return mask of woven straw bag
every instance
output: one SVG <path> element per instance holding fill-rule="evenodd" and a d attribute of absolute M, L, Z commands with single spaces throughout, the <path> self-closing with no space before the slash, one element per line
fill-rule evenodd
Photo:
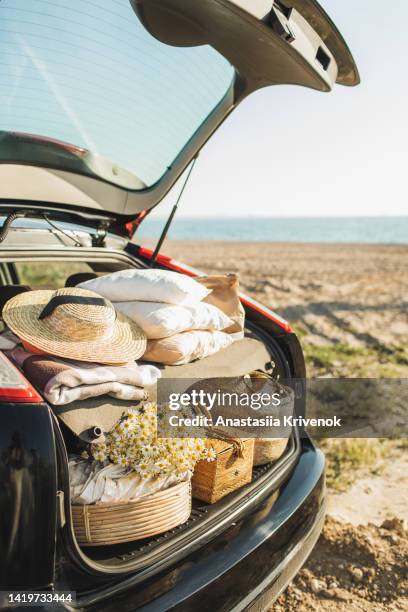
<path fill-rule="evenodd" d="M 288 438 L 256 438 L 254 448 L 254 466 L 262 465 L 276 461 L 283 455 L 288 443 Z M 251 372 L 251 379 L 254 380 L 258 379 L 260 380 L 264 379 L 273 380 L 269 374 L 259 371 Z M 293 396 L 289 389 L 287 391 L 286 401 L 293 402 Z"/>
<path fill-rule="evenodd" d="M 294 405 L 294 396 L 292 390 L 284 386 L 269 374 L 265 372 L 256 370 L 249 373 L 248 377 L 224 378 L 216 378 L 199 381 L 190 387 L 189 392 L 193 389 L 209 391 L 219 390 L 225 392 L 234 392 L 238 394 L 244 394 L 261 393 L 265 391 L 265 384 L 269 390 L 283 391 L 282 400 L 282 409 L 286 412 L 293 413 Z M 253 467 L 277 461 L 283 454 L 287 446 L 289 438 L 289 431 L 287 437 L 265 438 L 260 438 L 256 437 L 256 432 L 252 432 L 254 439 Z M 234 408 L 223 407 L 218 411 L 227 417 L 232 417 L 236 416 Z M 195 412 L 208 416 L 207 411 L 201 407 Z M 242 437 L 245 435 L 245 431 L 241 430 Z M 194 494 L 194 483 L 193 485 L 193 496 Z M 209 435 L 211 438 L 211 431 Z"/>
<path fill-rule="evenodd" d="M 276 461 L 283 455 L 288 443 L 288 438 L 278 438 L 274 439 L 270 438 L 259 438 L 255 439 L 254 454 L 254 466 L 262 465 Z"/>
<path fill-rule="evenodd" d="M 169 488 L 133 501 L 101 503 L 86 505 L 72 505 L 72 514 L 75 534 L 79 544 L 83 546 L 99 546 L 116 544 L 148 538 L 170 530 L 187 521 L 191 513 L 191 483 L 189 481 L 180 483 Z"/>

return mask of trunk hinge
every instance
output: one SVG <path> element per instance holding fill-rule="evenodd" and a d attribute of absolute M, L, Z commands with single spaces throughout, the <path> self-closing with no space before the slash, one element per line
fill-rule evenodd
<path fill-rule="evenodd" d="M 106 247 L 105 241 L 108 230 L 110 226 L 110 221 L 106 220 L 102 220 L 99 224 L 97 228 L 96 233 L 92 235 L 92 247 Z"/>

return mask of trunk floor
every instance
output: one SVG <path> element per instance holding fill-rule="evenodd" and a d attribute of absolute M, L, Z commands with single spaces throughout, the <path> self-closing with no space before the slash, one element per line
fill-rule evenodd
<path fill-rule="evenodd" d="M 119 544 L 106 546 L 86 547 L 81 547 L 84 553 L 91 559 L 97 562 L 115 565 L 119 562 L 123 562 L 136 560 L 148 551 L 151 551 L 187 531 L 196 523 L 210 518 L 216 513 L 227 512 L 236 499 L 241 498 L 244 493 L 249 491 L 255 482 L 262 476 L 283 460 L 290 451 L 292 447 L 290 442 L 282 457 L 276 463 L 254 467 L 253 472 L 252 482 L 233 493 L 231 493 L 216 503 L 212 505 L 193 499 L 192 513 L 186 522 L 171 530 L 157 536 L 142 540 Z"/>

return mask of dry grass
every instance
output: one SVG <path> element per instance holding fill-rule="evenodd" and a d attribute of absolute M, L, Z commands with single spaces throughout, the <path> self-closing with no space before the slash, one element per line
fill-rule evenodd
<path fill-rule="evenodd" d="M 337 491 L 345 491 L 357 478 L 362 469 L 368 469 L 372 473 L 378 473 L 379 469 L 380 460 L 388 454 L 395 443 L 389 440 L 360 438 L 350 439 L 327 439 L 319 442 L 319 446 L 326 456 L 327 462 L 326 475 L 328 488 Z"/>

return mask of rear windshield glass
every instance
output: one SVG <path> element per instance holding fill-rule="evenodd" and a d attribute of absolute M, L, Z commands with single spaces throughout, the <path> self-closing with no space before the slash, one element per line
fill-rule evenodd
<path fill-rule="evenodd" d="M 144 29 L 127 0 L 0 0 L 0 130 L 25 132 L 64 141 L 90 150 L 131 172 L 148 186 L 157 182 L 195 131 L 225 95 L 232 83 L 234 72 L 230 64 L 211 47 L 175 48 L 158 42 Z"/>

